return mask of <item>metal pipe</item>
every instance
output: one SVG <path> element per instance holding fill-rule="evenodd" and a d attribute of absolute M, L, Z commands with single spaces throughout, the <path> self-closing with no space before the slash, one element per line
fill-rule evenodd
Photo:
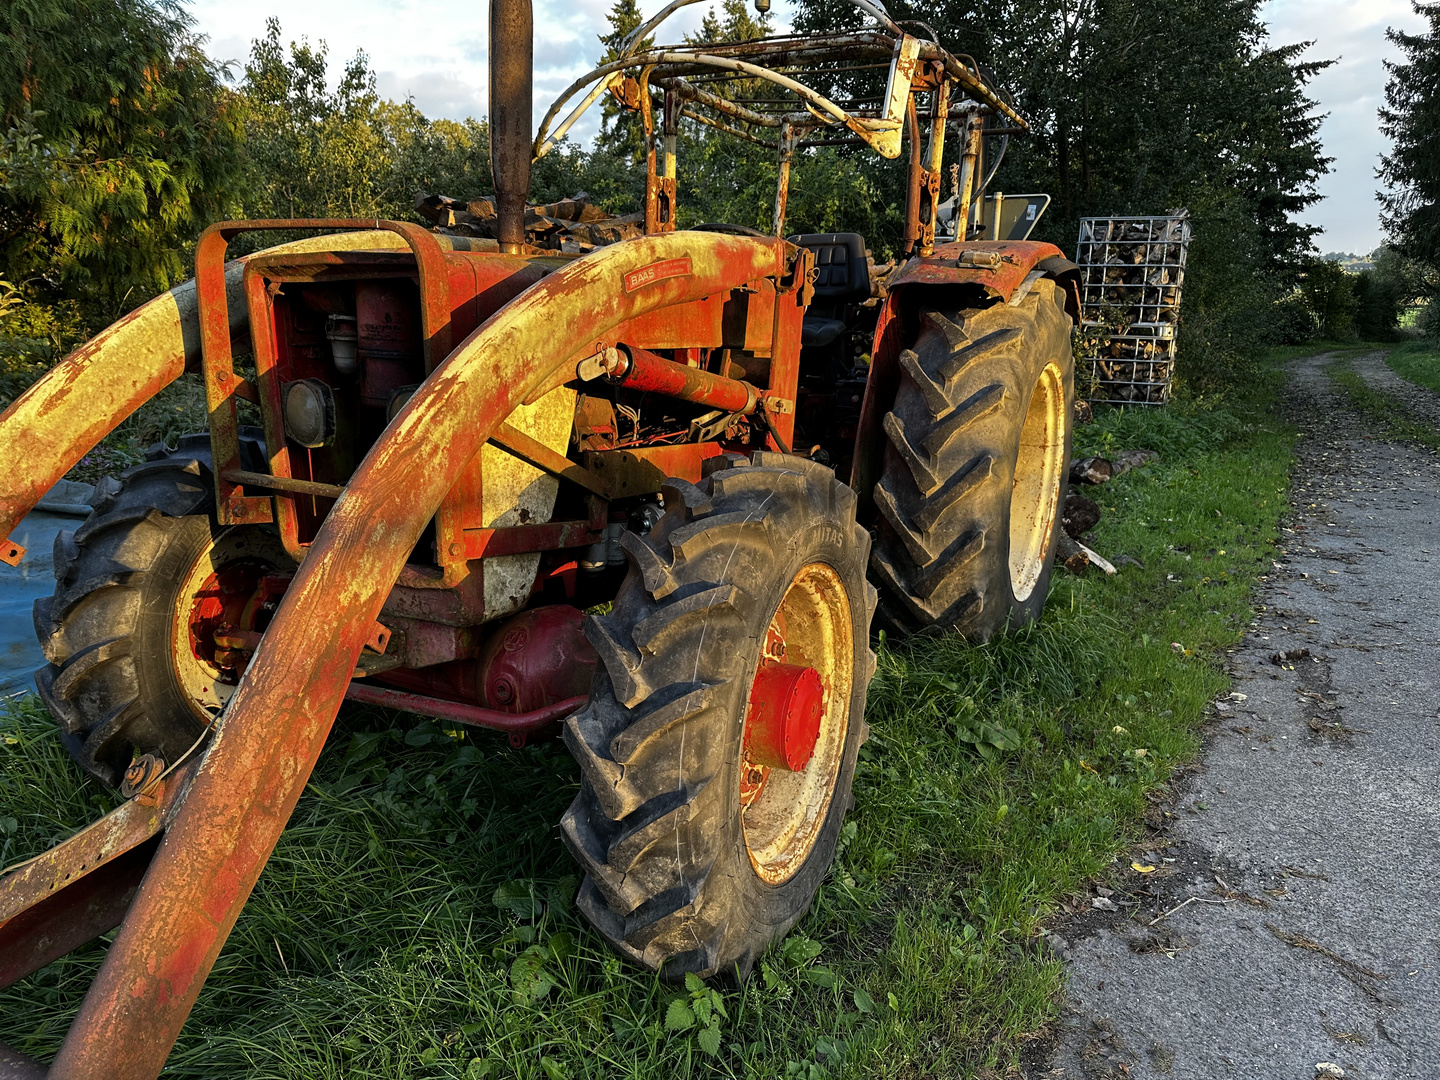
<path fill-rule="evenodd" d="M 539 731 L 578 710 L 588 702 L 589 697 L 573 697 L 526 713 L 509 713 L 409 692 L 352 682 L 344 695 L 347 700 L 407 711 L 472 726 L 513 734 L 529 734 Z"/>
<path fill-rule="evenodd" d="M 914 252 L 921 233 L 919 211 L 923 166 L 923 152 L 917 110 L 913 95 L 908 95 L 906 110 L 906 125 L 910 148 L 910 159 L 908 165 L 905 217 L 903 231 L 903 253 L 908 256 Z"/>
<path fill-rule="evenodd" d="M 244 470 L 225 470 L 222 475 L 222 479 L 233 484 L 253 486 L 273 490 L 277 490 L 330 499 L 337 499 L 344 493 L 344 486 L 293 478 L 252 472 Z"/>
<path fill-rule="evenodd" d="M 972 206 L 977 185 L 977 174 L 983 136 L 983 121 L 975 110 L 965 112 L 962 126 L 964 138 L 959 177 L 956 208 L 955 240 L 968 241 Z"/>
<path fill-rule="evenodd" d="M 759 391 L 750 384 L 669 360 L 645 349 L 621 344 L 608 374 L 627 389 L 655 393 L 708 406 L 728 412 L 748 414 L 754 410 L 759 397 Z"/>
<path fill-rule="evenodd" d="M 526 201 L 529 193 L 532 148 L 533 16 L 531 0 L 490 0 L 490 43 L 489 126 L 491 146 L 491 166 L 496 198 L 498 243 L 502 252 L 517 254 L 524 250 Z"/>
<path fill-rule="evenodd" d="M 788 203 L 788 192 L 795 141 L 795 133 L 788 120 L 781 124 L 778 140 L 778 173 L 772 234 L 783 239 Z"/>

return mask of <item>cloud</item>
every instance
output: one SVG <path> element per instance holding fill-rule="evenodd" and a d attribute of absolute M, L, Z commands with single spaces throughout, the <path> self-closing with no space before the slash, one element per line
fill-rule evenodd
<path fill-rule="evenodd" d="M 332 76 L 337 79 L 345 62 L 361 50 L 368 55 L 381 93 L 397 100 L 412 96 L 419 110 L 433 118 L 483 117 L 488 110 L 488 6 L 456 0 L 384 0 L 309 0 L 304 4 L 283 5 L 274 0 L 239 5 L 230 0 L 192 0 L 197 31 L 209 36 L 207 51 L 216 59 L 238 61 L 234 72 L 238 78 L 253 40 L 265 35 L 267 17 L 279 18 L 285 42 L 302 39 L 327 43 Z M 534 0 L 535 116 L 537 124 L 556 96 L 596 63 L 601 52 L 599 36 L 608 30 L 607 14 L 614 0 Z M 708 5 L 702 3 L 681 11 L 667 23 L 674 41 L 696 27 Z M 599 110 L 594 107 L 571 132 L 571 138 L 586 145 L 598 130 Z M 659 0 L 643 0 L 642 11 L 652 14 L 662 6 Z"/>
<path fill-rule="evenodd" d="M 200 31 L 210 35 L 209 52 L 218 59 L 245 60 L 251 40 L 264 34 L 266 17 L 280 17 L 284 38 L 328 42 L 334 74 L 359 50 L 368 53 L 382 93 L 397 98 L 412 96 L 425 115 L 457 119 L 484 115 L 487 109 L 488 6 L 451 0 L 317 0 L 284 6 L 273 0 L 238 5 L 231 0 L 195 0 L 192 7 Z M 1387 145 L 1374 117 L 1386 83 L 1382 60 L 1397 55 L 1384 36 L 1385 27 L 1422 28 L 1407 0 L 1270 0 L 1261 9 L 1275 45 L 1314 40 L 1305 57 L 1340 61 L 1316 77 L 1309 90 L 1327 116 L 1320 131 L 1327 154 L 1337 159 L 1318 187 L 1326 197 L 1304 216 L 1325 230 L 1319 242 L 1324 250 L 1369 250 L 1380 241 L 1374 170 Z M 535 0 L 535 115 L 537 123 L 555 96 L 597 61 L 611 0 Z M 676 13 L 662 36 L 673 42 L 695 27 L 709 5 L 701 3 Z M 587 143 L 598 128 L 598 109 L 593 109 L 571 133 L 578 142 Z M 789 4 L 776 3 L 777 23 L 787 25 Z M 658 12 L 661 0 L 643 0 L 642 11 Z"/>
<path fill-rule="evenodd" d="M 1315 77 L 1308 91 L 1326 117 L 1319 132 L 1327 155 L 1334 158 L 1330 173 L 1316 185 L 1325 198 L 1302 216 L 1307 222 L 1323 227 L 1324 234 L 1316 239 L 1322 250 L 1367 252 L 1382 241 L 1375 169 L 1389 144 L 1379 129 L 1376 111 L 1382 103 L 1387 73 L 1382 62 L 1398 58 L 1398 51 L 1385 38 L 1385 29 L 1392 26 L 1411 31 L 1424 28 L 1406 0 L 1271 0 L 1261 9 L 1275 45 L 1314 41 L 1304 54 L 1305 59 L 1332 59 L 1338 61 Z"/>

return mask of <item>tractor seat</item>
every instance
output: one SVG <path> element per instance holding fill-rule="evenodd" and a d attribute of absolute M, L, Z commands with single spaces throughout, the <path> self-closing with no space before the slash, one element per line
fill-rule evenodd
<path fill-rule="evenodd" d="M 841 320 L 806 314 L 803 318 L 802 327 L 802 347 L 823 347 L 832 344 L 846 330 L 846 324 Z"/>
<path fill-rule="evenodd" d="M 855 233 L 827 233 L 823 234 L 800 234 L 789 237 L 790 242 L 814 252 L 817 273 L 812 304 L 802 322 L 802 347 L 821 347 L 831 345 L 846 330 L 846 323 L 832 316 L 841 314 L 845 305 L 862 301 L 870 297 L 869 263 L 863 237 Z"/>

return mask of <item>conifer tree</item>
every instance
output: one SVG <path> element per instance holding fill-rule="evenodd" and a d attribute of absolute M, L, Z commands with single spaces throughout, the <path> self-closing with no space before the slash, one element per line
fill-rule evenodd
<path fill-rule="evenodd" d="M 1433 273 L 1440 270 L 1440 4 L 1413 2 L 1414 11 L 1428 21 L 1428 31 L 1411 35 L 1391 28 L 1386 36 L 1405 53 L 1403 63 L 1385 62 L 1389 73 L 1385 107 L 1380 110 L 1381 128 L 1394 144 L 1390 154 L 1383 156 L 1379 176 L 1391 189 L 1381 196 L 1385 211 L 1385 224 L 1394 245 L 1404 254 L 1427 265 Z"/>
<path fill-rule="evenodd" d="M 606 94 L 602 100 L 601 129 L 594 142 L 595 150 L 601 155 L 618 159 L 633 167 L 643 167 L 645 156 L 643 126 L 638 116 L 622 108 L 612 95 Z M 599 37 L 605 48 L 599 63 L 604 64 L 618 59 L 624 42 L 644 21 L 636 0 L 615 0 L 608 17 L 611 32 Z M 655 44 L 653 37 L 648 37 L 638 47 L 643 50 Z"/>

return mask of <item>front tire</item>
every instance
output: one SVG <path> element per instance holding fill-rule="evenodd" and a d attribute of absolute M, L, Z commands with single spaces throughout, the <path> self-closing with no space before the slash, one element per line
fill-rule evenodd
<path fill-rule="evenodd" d="M 863 719 L 867 685 L 875 667 L 867 636 L 875 592 L 864 579 L 870 537 L 855 521 L 855 497 L 827 468 L 792 456 L 757 452 L 753 464 L 719 472 L 698 487 L 679 480 L 666 485 L 666 515 L 648 536 L 625 535 L 630 570 L 610 614 L 587 621 L 587 635 L 601 657 L 588 707 L 566 720 L 565 740 L 582 767 L 581 791 L 561 822 L 565 842 L 587 873 L 577 905 L 619 953 L 670 978 L 728 972 L 743 980 L 762 951 L 788 931 L 808 908 L 830 865 L 850 796 L 857 751 L 867 732 Z M 812 669 L 822 688 L 812 750 L 800 768 L 760 765 L 752 701 L 759 676 Z"/>
<path fill-rule="evenodd" d="M 871 569 L 881 592 L 879 619 L 888 630 L 902 635 L 934 628 L 953 629 L 978 642 L 1037 621 L 1046 599 L 1057 544 L 1071 448 L 1074 387 L 1071 323 L 1056 283 L 1042 278 L 1016 307 L 1000 301 L 923 312 L 915 348 L 901 353 L 902 380 L 893 407 L 883 420 L 887 436 L 882 477 L 873 490 L 879 519 Z"/>
<path fill-rule="evenodd" d="M 232 694 L 239 673 L 217 666 L 213 634 L 224 623 L 262 630 L 266 614 L 251 602 L 263 577 L 293 567 L 274 533 L 257 527 L 221 529 L 213 519 L 214 489 L 207 436 L 186 436 L 177 452 L 157 450 L 149 460 L 99 484 L 93 513 L 78 530 L 59 532 L 55 542 L 55 595 L 35 600 L 33 614 L 36 633 L 48 663 L 34 676 L 40 696 L 61 727 L 62 739 L 84 769 L 116 787 L 135 754 L 151 753 L 172 764 L 193 745 Z M 259 445 L 248 435 L 243 448 L 254 458 Z"/>

